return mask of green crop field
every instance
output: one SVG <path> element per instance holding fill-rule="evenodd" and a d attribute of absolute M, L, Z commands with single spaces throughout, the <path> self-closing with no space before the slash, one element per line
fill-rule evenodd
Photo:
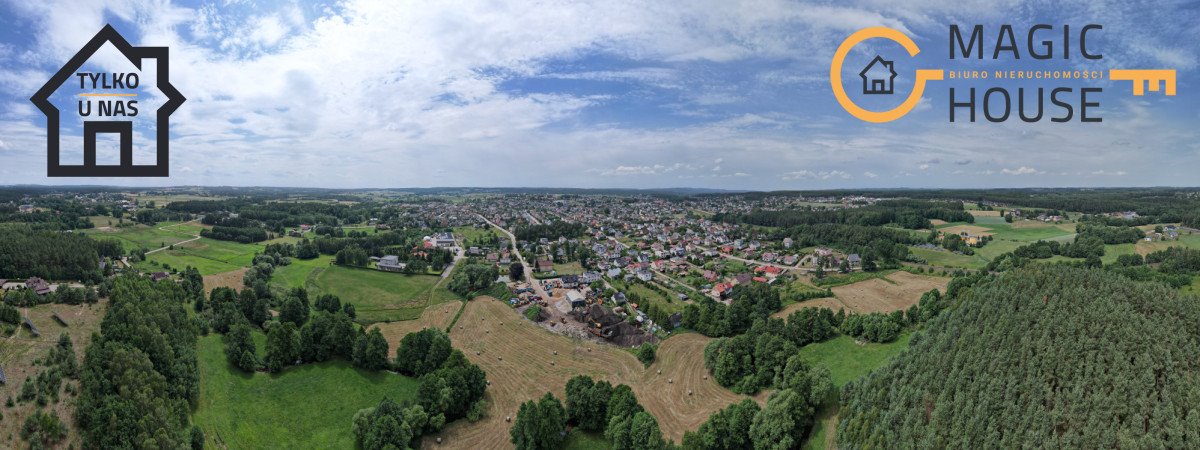
<path fill-rule="evenodd" d="M 398 401 L 415 397 L 417 380 L 389 373 L 358 370 L 343 360 L 297 366 L 274 375 L 265 373 L 246 374 L 228 365 L 220 335 L 214 334 L 200 338 L 198 346 L 201 394 L 199 404 L 193 414 L 193 422 L 202 428 L 210 448 L 266 449 L 271 448 L 354 448 L 354 440 L 351 431 L 351 419 L 358 410 L 376 405 L 386 396 Z M 260 332 L 255 338 L 261 354 L 263 341 Z"/>
<path fill-rule="evenodd" d="M 417 318 L 426 307 L 431 305 L 432 289 L 441 277 L 430 275 L 410 275 L 336 266 L 330 266 L 323 269 L 316 275 L 312 284 L 306 284 L 310 297 L 323 293 L 330 293 L 338 296 L 343 301 L 354 305 L 360 322 L 367 323 L 386 321 L 408 320 Z"/>

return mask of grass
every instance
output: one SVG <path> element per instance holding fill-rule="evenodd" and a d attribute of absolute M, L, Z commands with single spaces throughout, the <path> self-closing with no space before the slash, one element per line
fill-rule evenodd
<path fill-rule="evenodd" d="M 196 267 L 203 275 L 209 275 L 226 272 L 251 265 L 254 254 L 263 250 L 263 246 L 256 244 L 247 244 L 204 238 L 195 241 L 178 245 L 173 249 L 164 250 L 147 255 L 147 259 L 137 265 L 144 270 L 161 270 L 163 263 L 169 264 L 172 268 L 183 269 L 188 266 Z"/>
<path fill-rule="evenodd" d="M 885 277 L 890 274 L 895 270 L 883 270 L 872 272 L 859 271 L 846 274 L 838 274 L 835 269 L 830 269 L 824 278 L 818 279 L 814 278 L 812 283 L 819 288 L 827 288 L 847 285 L 874 278 L 878 278 L 890 283 L 895 283 Z"/>
<path fill-rule="evenodd" d="M 386 396 L 398 401 L 415 397 L 417 380 L 389 373 L 360 370 L 341 360 L 293 367 L 275 375 L 264 373 L 247 374 L 230 366 L 225 359 L 221 335 L 212 334 L 199 339 L 198 352 L 201 386 L 200 402 L 193 414 L 193 421 L 203 429 L 209 448 L 351 448 L 355 446 L 350 424 L 355 411 L 376 405 Z M 261 346 L 263 340 L 259 337 L 255 340 Z"/>
<path fill-rule="evenodd" d="M 622 280 L 613 280 L 611 283 L 614 288 L 628 295 L 635 294 L 641 298 L 643 303 L 651 303 L 656 305 L 668 314 L 682 310 L 684 303 L 666 296 L 674 294 L 663 294 L 648 287 L 640 283 L 628 283 Z M 646 305 L 638 305 L 644 308 Z"/>
<path fill-rule="evenodd" d="M 799 354 L 804 356 L 810 363 L 828 368 L 833 382 L 839 389 L 854 380 L 885 364 L 888 360 L 908 346 L 912 332 L 902 334 L 895 342 L 880 344 L 870 343 L 858 344 L 851 337 L 843 335 L 827 341 L 808 345 L 799 350 Z M 838 403 L 830 400 L 819 411 L 814 424 L 803 446 L 805 450 L 831 448 L 837 425 Z"/>
<path fill-rule="evenodd" d="M 93 231 L 91 235 L 97 238 L 115 238 L 122 242 L 123 246 L 126 251 L 137 248 L 156 249 L 164 246 L 178 243 L 192 238 L 199 233 L 200 227 L 191 224 L 183 225 L 179 222 L 164 222 L 155 226 L 137 225 L 120 228 L 115 228 L 113 232 Z"/>
<path fill-rule="evenodd" d="M 293 258 L 292 263 L 286 266 L 277 267 L 273 273 L 272 282 L 287 289 L 298 287 L 306 287 L 306 283 L 312 273 L 320 269 L 329 267 L 334 258 L 329 255 L 321 255 L 315 259 L 304 260 Z"/>
<path fill-rule="evenodd" d="M 575 261 L 562 264 L 554 264 L 554 270 L 560 275 L 578 275 L 583 273 L 584 271 L 579 261 Z"/>
<path fill-rule="evenodd" d="M 345 303 L 354 304 L 358 317 L 358 321 L 364 323 L 416 319 L 424 309 L 432 304 L 430 300 L 434 298 L 431 291 L 441 277 L 430 275 L 409 275 L 340 266 L 330 266 L 323 269 L 313 277 L 313 284 L 306 283 L 310 297 L 324 293 L 330 293 L 338 296 Z M 445 296 L 435 296 L 443 300 Z"/>
<path fill-rule="evenodd" d="M 611 444 L 599 433 L 593 433 L 585 432 L 577 429 L 571 431 L 562 447 L 567 450 L 607 450 L 611 448 Z"/>
<path fill-rule="evenodd" d="M 932 265 L 950 268 L 981 269 L 989 262 L 1002 254 L 1010 252 L 1021 246 L 1041 240 L 1072 241 L 1074 234 L 1074 224 L 1050 224 L 1039 222 L 1021 222 L 1011 224 L 998 217 L 976 217 L 974 225 L 987 228 L 992 235 L 992 240 L 983 247 L 974 249 L 974 255 L 964 255 L 942 250 L 937 250 L 914 247 L 910 249 L 913 254 L 923 259 Z M 962 225 L 969 225 L 964 222 L 951 222 L 936 227 L 942 229 Z"/>
<path fill-rule="evenodd" d="M 894 342 L 881 344 L 873 343 L 857 344 L 854 339 L 846 335 L 842 335 L 824 342 L 807 345 L 799 350 L 798 354 L 802 355 L 812 364 L 827 367 L 830 371 L 832 380 L 839 389 L 849 382 L 881 366 L 890 358 L 906 348 L 913 333 L 904 333 Z"/>

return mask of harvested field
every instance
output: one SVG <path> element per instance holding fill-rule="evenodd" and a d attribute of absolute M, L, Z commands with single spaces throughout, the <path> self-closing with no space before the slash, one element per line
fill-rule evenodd
<path fill-rule="evenodd" d="M 872 279 L 848 285 L 833 288 L 833 294 L 847 307 L 848 311 L 857 313 L 886 312 L 906 309 L 918 302 L 922 294 L 933 289 L 945 290 L 950 278 L 934 277 L 917 275 L 902 271 L 898 271 L 885 277 L 893 283 L 880 279 Z"/>
<path fill-rule="evenodd" d="M 1000 211 L 968 210 L 970 211 L 966 211 L 973 216 L 978 217 L 1000 217 Z"/>
<path fill-rule="evenodd" d="M 940 219 L 931 219 L 930 222 L 933 226 L 941 226 L 946 224 L 949 223 L 945 221 Z"/>
<path fill-rule="evenodd" d="M 367 328 L 379 328 L 389 344 L 389 350 L 398 348 L 400 340 L 407 334 L 419 331 L 425 328 L 435 328 L 444 330 L 450 323 L 462 305 L 462 301 L 452 301 L 431 306 L 424 310 L 418 318 L 410 320 L 398 321 L 387 323 L 376 323 Z"/>
<path fill-rule="evenodd" d="M 451 331 L 452 343 L 485 370 L 491 383 L 487 396 L 489 404 L 486 416 L 479 422 L 458 421 L 442 432 L 427 438 L 427 447 L 433 447 L 432 440 L 440 436 L 444 440 L 437 448 L 464 449 L 510 449 L 507 417 L 514 417 L 521 403 L 539 397 L 548 391 L 563 399 L 566 380 L 581 374 L 631 386 L 641 402 L 658 420 L 665 437 L 680 443 L 684 431 L 694 429 L 716 411 L 743 398 L 717 385 L 703 366 L 703 349 L 709 338 L 695 334 L 684 334 L 667 339 L 658 350 L 658 360 L 649 368 L 644 368 L 631 353 L 615 347 L 556 334 L 526 320 L 505 304 L 489 297 L 480 297 L 468 303 L 460 319 Z M 694 395 L 686 395 L 690 388 Z"/>
<path fill-rule="evenodd" d="M 204 276 L 203 281 L 206 295 L 211 294 L 212 290 L 217 287 L 228 287 L 238 291 L 242 290 L 244 274 L 249 269 L 245 268 L 239 269 L 212 275 Z"/>
<path fill-rule="evenodd" d="M 983 235 L 987 235 L 989 236 L 993 234 L 993 230 L 985 227 L 973 225 L 958 225 L 940 229 L 940 231 L 949 234 L 960 234 L 963 232 L 967 232 L 968 234 L 978 236 Z"/>

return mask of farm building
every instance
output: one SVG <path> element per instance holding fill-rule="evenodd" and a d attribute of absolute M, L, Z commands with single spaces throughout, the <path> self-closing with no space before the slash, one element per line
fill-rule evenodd
<path fill-rule="evenodd" d="M 163 272 L 159 271 L 161 272 L 156 272 L 151 275 L 151 279 L 156 282 L 162 280 L 167 279 L 171 276 L 166 272 Z"/>
<path fill-rule="evenodd" d="M 571 304 L 572 308 L 579 308 L 586 307 L 586 301 L 584 296 L 579 291 L 571 289 L 567 291 L 566 296 L 568 300 Z"/>
<path fill-rule="evenodd" d="M 39 295 L 43 295 L 48 293 L 52 290 L 48 282 L 41 278 L 37 277 L 31 277 L 25 281 L 25 287 L 32 290 Z"/>
<path fill-rule="evenodd" d="M 395 255 L 386 255 L 378 260 L 377 265 L 378 270 L 389 272 L 401 272 L 406 268 L 406 264 L 399 261 L 399 257 Z"/>

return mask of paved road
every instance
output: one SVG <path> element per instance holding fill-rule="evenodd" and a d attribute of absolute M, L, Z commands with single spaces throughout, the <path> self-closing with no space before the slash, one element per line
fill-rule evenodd
<path fill-rule="evenodd" d="M 518 260 L 522 265 L 524 269 L 524 275 L 525 281 L 535 288 L 535 293 L 548 301 L 550 297 L 543 288 L 540 282 L 533 277 L 533 271 L 516 246 L 516 240 L 515 235 L 506 229 L 499 226 L 484 217 L 480 214 L 476 215 L 490 225 L 504 233 L 510 238 L 510 243 L 513 253 L 517 256 Z"/>

